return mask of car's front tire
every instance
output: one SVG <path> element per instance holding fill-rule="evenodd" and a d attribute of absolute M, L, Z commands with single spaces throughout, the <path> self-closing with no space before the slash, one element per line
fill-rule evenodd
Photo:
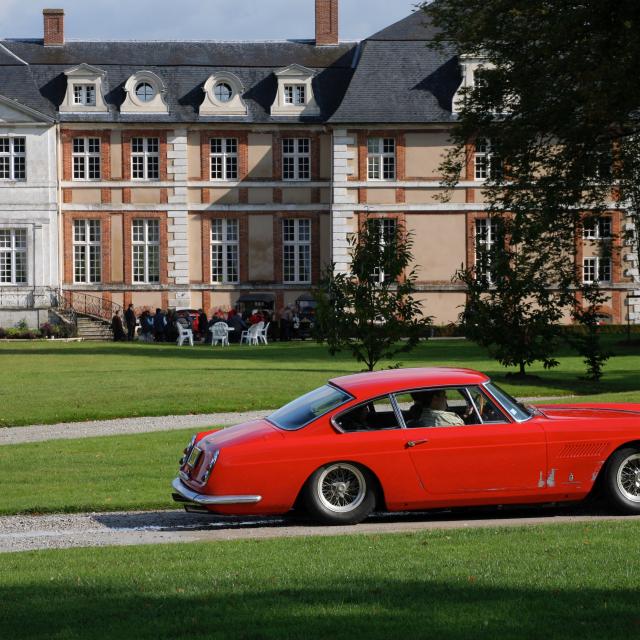
<path fill-rule="evenodd" d="M 356 464 L 344 462 L 335 462 L 324 466 L 315 471 L 306 483 L 303 493 L 304 502 L 308 512 L 311 517 L 323 523 L 336 525 L 345 524 L 355 524 L 365 519 L 374 509 L 376 502 L 376 497 L 373 478 L 370 472 Z"/>
<path fill-rule="evenodd" d="M 634 447 L 626 447 L 615 452 L 608 461 L 605 476 L 605 486 L 607 495 L 610 502 L 615 508 L 626 513 L 635 514 L 640 514 L 640 448 Z"/>

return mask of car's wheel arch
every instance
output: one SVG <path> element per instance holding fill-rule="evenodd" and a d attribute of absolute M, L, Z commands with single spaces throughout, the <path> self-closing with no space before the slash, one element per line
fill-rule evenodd
<path fill-rule="evenodd" d="M 315 473 L 324 467 L 331 464 L 348 464 L 358 467 L 366 472 L 372 481 L 371 488 L 375 494 L 376 510 L 386 510 L 386 501 L 383 488 L 378 476 L 371 467 L 359 461 L 352 459 L 342 459 L 336 460 L 330 459 L 316 466 L 309 471 L 304 481 L 299 488 L 297 494 L 294 504 L 294 509 L 303 508 L 303 495 L 306 488 Z"/>
<path fill-rule="evenodd" d="M 631 440 L 629 441 L 623 442 L 610 451 L 603 463 L 593 484 L 590 492 L 588 498 L 593 498 L 599 500 L 606 497 L 606 483 L 608 470 L 612 460 L 617 453 L 625 449 L 634 449 L 640 454 L 640 440 Z"/>
<path fill-rule="evenodd" d="M 636 448 L 640 453 L 640 440 L 632 440 L 620 444 L 610 451 L 603 463 L 600 469 L 592 487 L 592 492 L 600 489 L 604 478 L 605 477 L 607 468 L 613 456 L 621 450 L 627 448 Z"/>

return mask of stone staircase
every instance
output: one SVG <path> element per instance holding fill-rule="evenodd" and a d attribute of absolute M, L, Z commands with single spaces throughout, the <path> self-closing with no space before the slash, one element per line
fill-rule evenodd
<path fill-rule="evenodd" d="M 81 315 L 77 315 L 77 336 L 86 341 L 109 341 L 113 340 L 113 335 L 110 324 L 109 322 L 92 317 Z"/>

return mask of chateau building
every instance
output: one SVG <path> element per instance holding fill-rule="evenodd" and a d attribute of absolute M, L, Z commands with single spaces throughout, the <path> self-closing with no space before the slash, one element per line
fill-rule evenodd
<path fill-rule="evenodd" d="M 5 325 L 11 296 L 13 320 L 21 297 L 59 286 L 72 299 L 88 294 L 111 304 L 155 308 L 179 307 L 213 309 L 252 300 L 278 309 L 310 291 L 327 265 L 348 269 L 348 240 L 365 214 L 375 218 L 390 232 L 400 222 L 414 234 L 419 296 L 436 323 L 454 322 L 465 301 L 464 287 L 451 281 L 460 265 L 475 263 L 477 246 L 493 242 L 481 191 L 492 160 L 488 141 L 470 147 L 467 174 L 444 205 L 438 166 L 449 142 L 457 89 L 472 81 L 474 62 L 425 47 L 433 32 L 418 12 L 359 43 L 338 40 L 338 0 L 316 0 L 316 36 L 314 41 L 258 42 L 89 42 L 66 40 L 62 10 L 44 10 L 44 39 L 0 41 L 0 325 Z M 627 321 L 626 295 L 633 292 L 635 271 L 628 248 L 617 252 L 600 250 L 627 222 L 615 211 L 586 232 L 576 251 L 586 279 L 598 279 L 611 295 L 606 312 L 615 323 Z"/>

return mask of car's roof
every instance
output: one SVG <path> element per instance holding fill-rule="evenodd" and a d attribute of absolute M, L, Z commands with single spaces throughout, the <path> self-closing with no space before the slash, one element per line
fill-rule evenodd
<path fill-rule="evenodd" d="M 367 372 L 334 378 L 330 383 L 343 389 L 355 397 L 375 396 L 407 389 L 446 385 L 466 385 L 481 384 L 486 382 L 490 379 L 484 374 L 473 370 L 460 368 L 436 367 L 432 368 L 417 368 L 395 369 L 372 372 Z"/>

